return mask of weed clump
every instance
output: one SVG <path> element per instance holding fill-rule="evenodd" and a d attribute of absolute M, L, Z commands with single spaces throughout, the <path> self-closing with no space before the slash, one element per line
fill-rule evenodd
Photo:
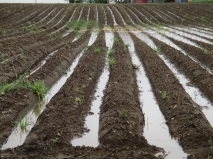
<path fill-rule="evenodd" d="M 47 88 L 44 83 L 44 82 L 39 81 L 31 82 L 24 78 L 20 78 L 18 79 L 12 83 L 6 83 L 0 86 L 0 95 L 4 95 L 4 94 L 13 90 L 20 89 L 25 89 L 29 90 L 33 92 L 38 96 L 40 100 L 43 99 L 48 89 Z"/>
<path fill-rule="evenodd" d="M 127 110 L 123 110 L 119 112 L 119 117 L 123 119 L 123 120 L 127 118 L 128 116 L 128 111 Z"/>

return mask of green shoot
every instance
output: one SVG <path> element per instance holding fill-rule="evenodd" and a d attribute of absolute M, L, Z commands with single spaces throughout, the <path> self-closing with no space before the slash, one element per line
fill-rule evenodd
<path fill-rule="evenodd" d="M 167 97 L 167 93 L 164 89 L 161 93 L 161 97 L 162 99 L 166 99 L 168 96 Z"/>
<path fill-rule="evenodd" d="M 113 53 L 113 50 L 111 48 L 110 51 L 107 53 L 107 57 L 111 57 Z"/>
<path fill-rule="evenodd" d="M 113 65 L 117 63 L 116 62 L 114 58 L 110 58 L 109 61 L 109 65 Z"/>
<path fill-rule="evenodd" d="M 75 102 L 76 102 L 80 105 L 82 105 L 84 103 L 84 99 L 79 97 L 77 97 L 75 98 Z"/>
<path fill-rule="evenodd" d="M 123 119 L 123 120 L 128 117 L 128 111 L 127 110 L 123 110 L 119 112 L 119 117 Z"/>
<path fill-rule="evenodd" d="M 100 54 L 101 52 L 100 48 L 95 48 L 95 53 Z"/>
<path fill-rule="evenodd" d="M 133 70 L 134 69 L 138 69 L 139 67 L 139 65 L 133 64 L 132 65 Z"/>
<path fill-rule="evenodd" d="M 119 39 L 115 37 L 114 40 L 114 44 L 117 44 L 119 41 Z"/>
<path fill-rule="evenodd" d="M 38 95 L 40 99 L 43 99 L 48 89 L 47 88 L 44 83 L 45 82 L 35 81 L 34 83 L 30 85 L 30 89 L 36 94 Z"/>

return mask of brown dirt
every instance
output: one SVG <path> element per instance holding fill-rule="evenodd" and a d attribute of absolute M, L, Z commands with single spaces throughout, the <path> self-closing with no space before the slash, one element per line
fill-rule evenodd
<path fill-rule="evenodd" d="M 213 83 L 213 76 L 210 74 L 205 70 L 198 64 L 191 60 L 190 58 L 179 51 L 164 43 L 158 40 L 153 38 L 150 35 L 150 38 L 154 41 L 156 45 L 160 47 L 162 52 L 174 65 L 190 79 L 192 83 L 196 85 L 210 100 L 211 101 L 213 102 L 213 85 L 210 84 Z"/>
<path fill-rule="evenodd" d="M 161 110 L 167 122 L 170 132 L 171 136 L 177 138 L 180 144 L 184 150 L 194 149 L 198 149 L 212 146 L 213 130 L 211 126 L 205 117 L 200 108 L 200 106 L 193 102 L 189 95 L 185 91 L 171 71 L 152 49 L 147 45 L 141 41 L 134 35 L 132 35 L 137 53 L 140 59 L 143 63 L 149 79 L 151 82 L 152 88 L 159 104 Z M 162 91 L 166 91 L 166 97 L 162 99 Z"/>
<path fill-rule="evenodd" d="M 39 103 L 39 99 L 31 92 L 24 90 L 17 90 L 10 92 L 0 97 L 1 108 L 0 112 L 2 112 L 1 120 L 0 121 L 0 125 L 5 125 L 0 128 L 1 137 L 0 135 L 0 145 L 5 141 L 10 134 L 11 130 L 13 129 L 13 125 L 10 123 L 12 122 L 19 119 L 20 115 L 22 117 L 30 110 L 36 105 Z M 59 79 L 64 71 L 65 70 L 67 70 L 70 65 L 79 52 L 82 50 L 84 45 L 88 42 L 89 32 L 87 32 L 80 38 L 75 42 L 70 44 L 71 49 L 68 47 L 63 48 L 58 51 L 53 57 L 49 59 L 45 65 L 34 74 L 33 75 L 29 77 L 30 81 L 35 81 L 39 80 L 44 82 L 48 88 L 51 88 L 55 82 Z"/>

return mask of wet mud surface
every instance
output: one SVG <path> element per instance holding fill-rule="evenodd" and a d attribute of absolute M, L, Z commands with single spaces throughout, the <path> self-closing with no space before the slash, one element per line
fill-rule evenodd
<path fill-rule="evenodd" d="M 184 89 L 179 80 L 160 57 L 164 56 L 182 73 L 190 80 L 189 85 L 197 86 L 208 99 L 213 102 L 213 80 L 212 45 L 204 40 L 212 41 L 212 21 L 211 16 L 213 5 L 209 4 L 167 4 L 157 5 L 153 4 L 141 5 L 129 5 L 125 4 L 119 5 L 104 5 L 98 4 L 90 5 L 72 4 L 74 5 L 48 4 L 0 4 L 0 90 L 5 82 L 11 83 L 23 76 L 31 82 L 42 80 L 49 90 L 65 74 L 70 71 L 68 69 L 77 58 L 79 60 L 71 75 L 59 91 L 52 98 L 38 118 L 34 126 L 27 137 L 23 145 L 11 149 L 1 150 L 0 158 L 71 158 L 75 159 L 80 158 L 114 158 L 123 159 L 127 158 L 140 159 L 166 158 L 162 148 L 148 143 L 143 134 L 146 121 L 145 116 L 141 108 L 143 104 L 139 99 L 140 94 L 137 83 L 136 76 L 137 66 L 132 64 L 128 43 L 120 38 L 119 33 L 124 32 L 132 37 L 137 55 L 142 63 L 146 73 L 151 85 L 153 94 L 166 121 L 170 135 L 177 140 L 185 153 L 189 154 L 189 159 L 213 158 L 213 129 L 202 111 L 202 107 L 195 102 Z M 0 146 L 5 143 L 14 127 L 13 123 L 26 115 L 35 106 L 41 101 L 34 93 L 25 89 L 16 89 L 0 95 Z M 109 80 L 106 86 L 100 107 L 99 128 L 98 133 L 99 143 L 98 147 L 73 146 L 71 141 L 82 136 L 90 131 L 85 125 L 85 118 L 89 115 L 94 115 L 90 111 L 91 104 L 95 97 L 95 92 L 99 78 L 105 67 L 107 60 L 109 64 Z M 166 37 L 186 52 L 186 56 L 182 52 L 173 48 L 169 43 L 158 40 L 149 35 L 156 32 L 160 34 L 162 30 L 168 33 L 171 32 L 174 37 Z M 174 27 L 199 29 L 196 33 L 187 30 L 179 29 L 182 33 L 188 33 L 190 37 L 179 35 L 203 48 L 198 48 L 182 41 L 175 37 Z M 105 36 L 107 32 L 114 34 L 112 53 L 107 51 Z M 89 39 L 96 31 L 99 35 L 92 45 L 88 44 Z M 150 42 L 149 37 L 157 47 L 155 50 L 142 41 Z M 135 35 L 141 32 L 145 32 L 144 39 L 138 39 Z M 76 28 L 71 28 L 71 23 L 76 23 Z M 201 31 L 203 35 L 197 35 Z M 210 33 L 209 37 L 204 35 Z"/>

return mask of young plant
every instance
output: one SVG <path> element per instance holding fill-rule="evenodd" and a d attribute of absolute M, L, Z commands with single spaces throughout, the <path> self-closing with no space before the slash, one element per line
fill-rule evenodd
<path fill-rule="evenodd" d="M 113 50 L 111 48 L 107 54 L 107 57 L 111 57 L 113 53 Z"/>
<path fill-rule="evenodd" d="M 23 53 L 22 52 L 19 56 L 22 60 L 25 59 L 25 54 Z"/>
<path fill-rule="evenodd" d="M 12 84 L 4 83 L 6 84 L 2 84 L 0 87 L 0 95 L 2 95 L 12 90 L 13 90 L 14 86 Z"/>
<path fill-rule="evenodd" d="M 20 120 L 14 121 L 13 120 L 12 125 L 16 126 L 20 126 L 20 127 L 22 131 L 26 131 L 28 126 L 31 125 L 29 121 L 27 120 L 29 119 L 23 118 L 18 119 Z"/>
<path fill-rule="evenodd" d="M 84 103 L 84 99 L 79 97 L 77 97 L 75 98 L 75 102 L 76 102 L 80 105 L 82 105 Z"/>
<path fill-rule="evenodd" d="M 29 31 L 30 30 L 27 26 L 23 26 L 20 28 L 24 31 Z"/>
<path fill-rule="evenodd" d="M 203 53 L 206 54 L 210 53 L 207 51 L 209 50 L 204 49 Z"/>
<path fill-rule="evenodd" d="M 114 44 L 118 44 L 119 40 L 119 39 L 115 37 L 114 40 Z"/>
<path fill-rule="evenodd" d="M 161 48 L 162 47 L 158 46 L 155 48 L 155 51 L 158 55 L 161 51 Z"/>
<path fill-rule="evenodd" d="M 127 118 L 128 116 L 128 111 L 127 110 L 123 110 L 119 112 L 119 117 L 123 119 L 123 120 Z"/>
<path fill-rule="evenodd" d="M 109 61 L 109 65 L 113 65 L 117 63 L 116 62 L 114 58 L 110 58 Z"/>
<path fill-rule="evenodd" d="M 167 97 L 167 93 L 164 89 L 161 93 L 161 97 L 162 99 L 166 99 L 168 96 Z"/>
<path fill-rule="evenodd" d="M 101 52 L 100 48 L 95 48 L 95 53 L 100 54 Z"/>
<path fill-rule="evenodd" d="M 37 95 L 38 95 L 38 96 L 40 100 L 43 99 L 48 89 L 47 88 L 44 83 L 45 82 L 36 81 L 34 82 L 32 83 L 34 84 L 29 84 L 29 88 Z"/>
<path fill-rule="evenodd" d="M 74 91 L 77 93 L 81 92 L 80 91 L 80 88 L 79 87 L 75 87 Z"/>
<path fill-rule="evenodd" d="M 126 48 L 129 48 L 131 46 L 129 45 L 131 44 L 127 43 L 125 44 Z"/>
<path fill-rule="evenodd" d="M 24 118 L 20 121 L 19 125 L 20 123 L 20 125 L 21 130 L 27 130 L 27 126 L 31 125 L 30 124 L 29 121 L 25 118 Z"/>
<path fill-rule="evenodd" d="M 133 70 L 134 69 L 138 69 L 139 67 L 139 65 L 133 64 L 132 65 Z"/>

